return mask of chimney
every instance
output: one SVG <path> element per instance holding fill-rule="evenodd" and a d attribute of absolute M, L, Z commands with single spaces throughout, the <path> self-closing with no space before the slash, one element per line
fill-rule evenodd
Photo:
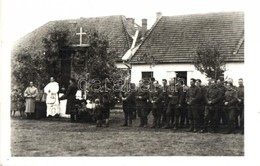
<path fill-rule="evenodd" d="M 147 29 L 147 19 L 142 19 L 142 37 L 146 37 L 145 36 Z"/>
<path fill-rule="evenodd" d="M 161 12 L 157 12 L 156 15 L 156 21 L 157 21 L 162 17 L 162 13 Z"/>
<path fill-rule="evenodd" d="M 135 22 L 135 19 L 133 18 L 126 18 L 128 25 L 134 26 Z"/>

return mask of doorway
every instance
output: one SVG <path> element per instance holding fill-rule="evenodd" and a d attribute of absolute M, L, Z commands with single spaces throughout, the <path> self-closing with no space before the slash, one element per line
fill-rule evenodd
<path fill-rule="evenodd" d="M 187 72 L 185 71 L 178 71 L 174 72 L 176 73 L 177 80 L 179 78 L 184 79 L 184 84 L 187 85 Z"/>

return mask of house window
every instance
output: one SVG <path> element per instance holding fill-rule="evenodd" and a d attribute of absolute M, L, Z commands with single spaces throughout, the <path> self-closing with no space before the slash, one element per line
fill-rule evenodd
<path fill-rule="evenodd" d="M 142 72 L 142 79 L 148 80 L 153 77 L 153 72 Z"/>

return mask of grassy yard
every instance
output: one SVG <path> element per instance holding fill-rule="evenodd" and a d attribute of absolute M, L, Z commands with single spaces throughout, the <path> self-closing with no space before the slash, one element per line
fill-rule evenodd
<path fill-rule="evenodd" d="M 178 131 L 174 131 L 171 129 L 161 129 L 141 128 L 137 127 L 139 122 L 138 119 L 134 121 L 133 127 L 119 127 L 123 122 L 123 113 L 117 112 L 111 114 L 111 122 L 109 128 L 96 128 L 95 124 L 82 122 L 78 123 L 72 123 L 67 119 L 60 118 L 54 119 L 29 120 L 25 119 L 12 118 L 11 123 L 11 152 L 12 156 L 28 156 L 32 157 L 37 156 L 47 157 L 56 156 L 138 156 L 244 156 L 244 136 L 239 134 L 229 134 L 229 135 L 218 133 L 215 134 L 211 133 L 195 133 L 185 132 L 184 129 Z M 150 125 L 151 123 L 152 117 L 150 114 L 149 119 Z"/>

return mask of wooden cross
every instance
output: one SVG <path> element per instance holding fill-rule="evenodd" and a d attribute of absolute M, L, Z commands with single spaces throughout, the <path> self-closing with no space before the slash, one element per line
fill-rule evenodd
<path fill-rule="evenodd" d="M 80 45 L 82 45 L 82 35 L 85 35 L 87 33 L 83 32 L 82 31 L 82 27 L 80 27 L 80 32 L 75 34 L 80 36 Z"/>

